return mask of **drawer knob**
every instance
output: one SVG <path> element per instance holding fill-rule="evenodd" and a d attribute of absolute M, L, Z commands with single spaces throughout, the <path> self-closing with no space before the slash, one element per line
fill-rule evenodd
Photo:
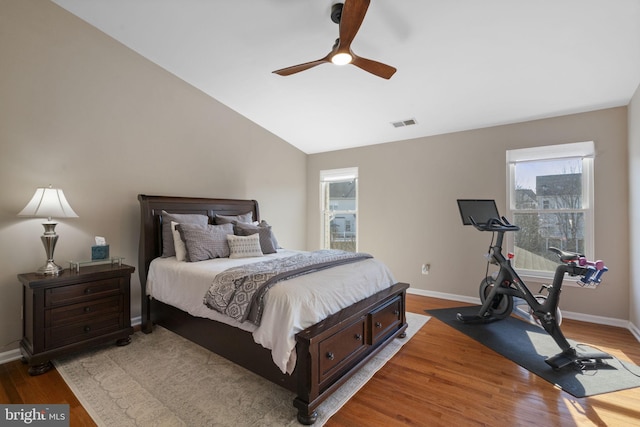
<path fill-rule="evenodd" d="M 380 322 L 376 322 L 375 325 L 376 328 L 380 328 L 382 327 L 382 323 Z"/>
<path fill-rule="evenodd" d="M 327 352 L 326 357 L 330 360 L 334 360 L 335 356 L 334 353 L 330 352 Z"/>
<path fill-rule="evenodd" d="M 398 316 L 400 312 L 398 311 L 400 310 L 395 309 L 397 310 L 394 310 L 393 314 L 397 316 Z"/>
<path fill-rule="evenodd" d="M 356 339 L 354 340 L 360 340 L 362 339 L 362 335 L 360 334 L 355 334 L 354 338 Z"/>
<path fill-rule="evenodd" d="M 86 288 L 88 289 L 85 289 L 84 293 L 87 294 L 88 294 L 92 293 L 92 289 L 90 288 Z"/>
<path fill-rule="evenodd" d="M 87 306 L 87 307 L 84 308 L 84 312 L 87 313 L 91 311 L 91 308 Z"/>
<path fill-rule="evenodd" d="M 89 332 L 91 331 L 91 327 L 89 326 L 85 326 L 84 329 L 85 332 Z"/>

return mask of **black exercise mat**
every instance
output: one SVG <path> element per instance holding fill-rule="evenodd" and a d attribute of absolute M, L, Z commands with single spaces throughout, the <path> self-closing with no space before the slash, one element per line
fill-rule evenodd
<path fill-rule="evenodd" d="M 640 386 L 640 367 L 617 359 L 607 359 L 607 367 L 596 370 L 581 371 L 571 365 L 557 371 L 553 370 L 544 360 L 562 351 L 551 337 L 540 327 L 512 317 L 490 323 L 466 324 L 456 320 L 456 313 L 470 315 L 478 313 L 479 305 L 444 309 L 426 310 L 429 314 L 470 337 L 558 387 L 576 397 L 586 397 Z M 577 345 L 577 349 L 582 352 L 593 352 L 599 350 L 583 345 Z M 575 341 L 568 340 L 572 346 L 576 346 Z"/>

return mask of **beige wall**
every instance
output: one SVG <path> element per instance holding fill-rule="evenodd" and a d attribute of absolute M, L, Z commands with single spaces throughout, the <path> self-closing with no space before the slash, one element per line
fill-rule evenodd
<path fill-rule="evenodd" d="M 505 150 L 526 147 L 593 140 L 595 144 L 596 256 L 605 260 L 610 270 L 606 277 L 606 282 L 597 289 L 564 288 L 561 305 L 563 310 L 618 319 L 629 319 L 629 272 L 627 138 L 627 109 L 622 107 L 587 113 L 522 123 L 308 156 L 307 185 L 308 226 L 307 239 L 310 250 L 320 246 L 318 178 L 320 170 L 355 166 L 359 167 L 359 249 L 371 253 L 388 264 L 398 280 L 410 283 L 413 289 L 473 297 L 477 297 L 477 289 L 485 270 L 484 253 L 489 244 L 490 235 L 462 225 L 457 208 L 456 198 L 496 198 L 500 212 L 505 212 L 506 188 Z M 420 268 L 425 261 L 431 263 L 430 275 L 421 275 Z"/>
<path fill-rule="evenodd" d="M 262 216 L 272 224 L 280 243 L 290 248 L 305 249 L 306 158 L 305 154 L 175 77 L 47 0 L 0 0 L 0 295 L 0 353 L 16 348 L 22 333 L 20 313 L 23 295 L 16 274 L 32 271 L 44 263 L 46 255 L 39 238 L 43 231 L 41 220 L 16 217 L 38 187 L 50 184 L 61 187 L 79 218 L 60 220 L 57 230 L 60 236 L 54 259 L 64 266 L 67 259 L 88 259 L 94 235 L 105 236 L 111 245 L 111 252 L 126 257 L 127 263 L 137 266 L 139 219 L 137 193 L 210 197 L 252 198 L 259 201 Z M 133 279 L 132 316 L 139 315 L 139 280 L 136 272 Z"/>
<path fill-rule="evenodd" d="M 631 245 L 630 268 L 631 279 L 630 286 L 630 321 L 636 328 L 640 328 L 640 86 L 639 86 L 628 107 L 629 135 L 629 161 L 630 191 L 629 196 L 630 202 L 630 233 Z"/>
<path fill-rule="evenodd" d="M 567 288 L 561 301 L 564 310 L 622 319 L 629 318 L 629 294 L 634 295 L 631 305 L 635 325 L 639 325 L 640 292 L 629 290 L 629 256 L 627 156 L 627 108 L 622 108 L 308 156 L 148 61 L 48 1 L 33 0 L 0 0 L 0 236 L 0 353 L 16 348 L 21 335 L 21 289 L 15 275 L 33 270 L 44 262 L 40 220 L 16 218 L 37 187 L 51 183 L 62 188 L 80 218 L 61 220 L 57 230 L 60 236 L 55 258 L 60 264 L 69 259 L 87 258 L 94 235 L 106 235 L 113 253 L 126 257 L 127 262 L 137 267 L 138 193 L 214 197 L 254 198 L 260 201 L 261 215 L 272 223 L 280 242 L 288 248 L 315 249 L 319 246 L 319 207 L 318 180 L 319 170 L 355 166 L 360 167 L 360 247 L 387 262 L 398 279 L 410 283 L 414 289 L 475 297 L 484 266 L 482 255 L 488 244 L 487 235 L 461 226 L 454 199 L 464 197 L 495 198 L 504 212 L 505 184 L 504 150 L 512 148 L 592 140 L 596 143 L 596 252 L 610 267 L 606 283 L 596 290 Z M 631 171 L 640 183 L 639 96 L 637 92 L 629 109 Z M 133 316 L 139 315 L 139 281 L 133 276 Z M 431 262 L 431 275 L 420 275 L 420 264 Z M 633 208 L 636 221 L 640 210 L 636 198 Z M 633 243 L 640 245 L 637 228 Z"/>

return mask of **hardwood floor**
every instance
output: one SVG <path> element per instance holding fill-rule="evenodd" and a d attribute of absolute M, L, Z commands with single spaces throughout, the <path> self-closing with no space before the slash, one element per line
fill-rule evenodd
<path fill-rule="evenodd" d="M 327 423 L 328 427 L 361 425 L 376 426 L 453 426 L 511 426 L 528 425 L 551 426 L 623 426 L 640 425 L 640 388 L 579 399 L 556 388 L 549 383 L 436 319 L 432 318 L 402 349 L 394 358 L 390 361 Z M 625 329 L 565 320 L 562 325 L 565 335 L 579 342 L 592 344 L 621 359 L 640 364 L 640 343 Z M 408 311 L 422 313 L 428 309 L 460 306 L 464 303 L 410 295 L 407 300 Z"/>
<path fill-rule="evenodd" d="M 508 426 L 531 425 L 554 426 L 640 426 L 640 388 L 631 389 L 587 398 L 575 398 L 436 319 L 431 319 L 326 425 L 330 427 L 377 426 Z M 94 426 L 93 421 L 55 370 L 36 377 L 29 377 L 25 364 L 17 361 L 0 366 L 0 403 L 69 403 L 71 410 L 71 426 Z M 640 343 L 625 329 L 565 320 L 562 327 L 566 336 L 579 342 L 593 345 L 621 359 L 640 365 Z M 408 295 L 408 311 L 424 314 L 425 309 L 460 306 L 464 303 L 412 295 Z"/>
<path fill-rule="evenodd" d="M 19 361 L 14 361 L 0 366 L 0 402 L 4 403 L 21 404 L 69 404 L 70 410 L 70 426 L 96 426 L 94 422 L 59 374 L 55 369 L 41 375 L 33 377 L 28 374 L 26 365 Z"/>

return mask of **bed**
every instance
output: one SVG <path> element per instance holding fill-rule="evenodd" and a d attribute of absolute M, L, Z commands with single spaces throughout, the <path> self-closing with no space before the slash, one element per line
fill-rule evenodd
<path fill-rule="evenodd" d="M 294 334 L 294 346 L 291 357 L 295 364 L 286 372 L 276 363 L 271 349 L 256 343 L 254 327 L 241 327 L 233 322 L 212 320 L 184 307 L 180 308 L 150 296 L 153 280 L 149 280 L 150 268 L 162 263 L 169 264 L 176 261 L 161 257 L 163 250 L 162 226 L 163 218 L 162 211 L 178 214 L 195 214 L 206 215 L 211 223 L 216 215 L 239 215 L 251 212 L 252 221 L 260 221 L 258 202 L 253 200 L 152 196 L 140 194 L 138 198 L 140 204 L 141 220 L 139 254 L 139 270 L 142 293 L 142 332 L 151 333 L 154 325 L 160 325 L 295 393 L 294 406 L 298 411 L 297 418 L 303 424 L 313 424 L 317 417 L 316 407 L 340 386 L 358 369 L 396 337 L 404 337 L 407 326 L 405 312 L 406 290 L 410 285 L 403 283 L 394 283 L 360 299 Z M 348 280 L 362 281 L 362 275 Z M 276 257 L 287 252 L 278 250 Z M 314 276 L 322 273 L 314 273 L 307 276 Z M 349 267 L 353 271 L 359 270 Z"/>

